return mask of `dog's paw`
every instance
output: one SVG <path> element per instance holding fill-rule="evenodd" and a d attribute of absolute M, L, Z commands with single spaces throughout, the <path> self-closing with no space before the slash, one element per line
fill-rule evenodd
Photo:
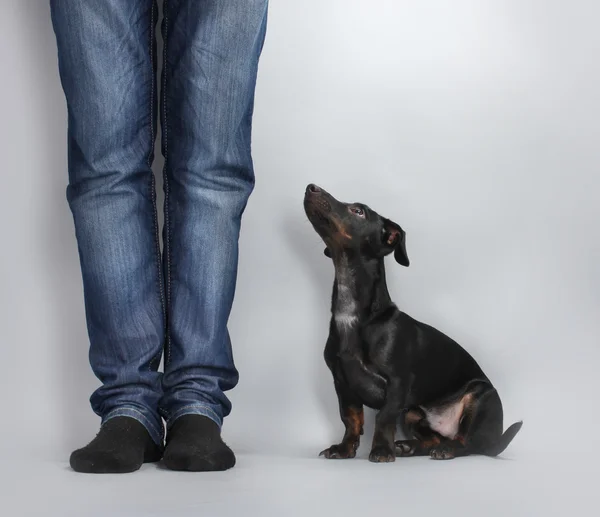
<path fill-rule="evenodd" d="M 418 442 L 415 440 L 400 440 L 395 442 L 396 455 L 402 457 L 406 457 L 413 456 L 417 450 L 417 446 Z"/>
<path fill-rule="evenodd" d="M 454 450 L 448 447 L 443 446 L 439 446 L 431 449 L 430 454 L 431 458 L 437 460 L 446 460 L 455 458 L 455 454 Z"/>
<path fill-rule="evenodd" d="M 369 457 L 369 461 L 377 463 L 381 463 L 394 462 L 396 457 L 394 452 L 387 447 L 383 446 L 375 446 L 371 451 Z"/>
<path fill-rule="evenodd" d="M 358 446 L 358 443 L 342 443 L 340 444 L 334 445 L 322 451 L 318 456 L 323 456 L 328 459 L 350 459 L 356 457 L 356 450 Z"/>

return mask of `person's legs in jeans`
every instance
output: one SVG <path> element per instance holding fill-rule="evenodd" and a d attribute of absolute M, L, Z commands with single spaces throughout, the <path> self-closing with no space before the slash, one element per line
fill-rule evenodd
<path fill-rule="evenodd" d="M 163 436 L 162 421 L 158 413 L 158 403 L 162 394 L 161 375 L 157 372 L 165 338 L 165 306 L 156 214 L 154 180 L 151 169 L 156 126 L 156 96 L 154 31 L 158 9 L 152 0 L 51 0 L 52 19 L 57 39 L 60 73 L 68 107 L 68 157 L 69 181 L 67 195 L 74 219 L 83 279 L 87 321 L 90 343 L 90 364 L 102 385 L 91 397 L 92 408 L 104 421 L 99 436 L 87 447 L 72 454 L 71 463 L 76 470 L 121 472 L 135 470 L 142 462 L 160 459 Z"/>
<path fill-rule="evenodd" d="M 163 433 L 158 407 L 169 425 L 166 465 L 174 469 L 213 470 L 231 467 L 236 459 L 220 438 L 221 422 L 231 409 L 224 393 L 238 382 L 226 326 L 234 294 L 237 265 L 237 244 L 241 216 L 254 183 L 250 144 L 252 112 L 258 60 L 265 33 L 268 0 L 166 0 L 164 30 L 166 40 L 163 109 L 166 196 L 164 282 L 158 242 L 154 181 L 150 167 L 153 158 L 156 96 L 154 31 L 158 9 L 152 0 L 51 0 L 53 21 L 58 43 L 61 78 L 69 110 L 69 200 L 74 216 L 83 276 L 92 368 L 103 384 L 91 398 L 93 408 L 104 420 L 98 436 L 88 446 L 73 453 L 70 464 L 77 470 L 92 472 L 123 472 L 137 469 L 143 461 L 159 460 Z M 165 338 L 166 348 L 164 383 L 157 371 Z"/>
<path fill-rule="evenodd" d="M 224 392 L 236 386 L 238 376 L 233 360 L 227 325 L 233 299 L 237 270 L 238 240 L 241 217 L 254 184 L 254 175 L 251 154 L 251 126 L 258 62 L 266 30 L 267 0 L 165 0 L 163 30 L 165 44 L 162 99 L 163 151 L 165 158 L 165 194 L 164 265 L 168 322 L 163 389 L 160 410 L 167 423 L 167 444 L 164 460 L 169 469 L 204 470 L 228 468 L 235 462 L 234 454 L 220 441 L 220 425 L 231 409 Z"/>

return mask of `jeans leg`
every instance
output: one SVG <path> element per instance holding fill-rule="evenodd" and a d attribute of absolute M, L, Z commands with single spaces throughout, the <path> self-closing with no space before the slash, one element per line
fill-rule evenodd
<path fill-rule="evenodd" d="M 158 412 L 158 403 L 162 394 L 161 376 L 157 371 L 165 339 L 163 288 L 156 211 L 154 178 L 151 169 L 156 127 L 155 31 L 157 10 L 154 0 L 51 0 L 52 20 L 57 40 L 60 74 L 68 109 L 68 158 L 69 180 L 67 196 L 74 220 L 82 273 L 92 369 L 103 385 L 90 398 L 93 410 L 105 421 L 116 416 L 129 416 L 141 421 L 157 443 L 162 441 L 163 427 Z"/>
<path fill-rule="evenodd" d="M 165 0 L 163 31 L 165 43 L 165 67 L 163 71 L 163 153 L 165 157 L 165 266 L 167 293 L 168 330 L 163 381 L 164 396 L 159 405 L 168 427 L 183 414 L 201 414 L 213 419 L 219 426 L 230 411 L 231 405 L 224 392 L 237 385 L 238 373 L 234 365 L 227 324 L 233 300 L 237 273 L 238 239 L 242 214 L 254 185 L 254 174 L 251 153 L 251 126 L 257 69 L 266 29 L 268 0 Z"/>

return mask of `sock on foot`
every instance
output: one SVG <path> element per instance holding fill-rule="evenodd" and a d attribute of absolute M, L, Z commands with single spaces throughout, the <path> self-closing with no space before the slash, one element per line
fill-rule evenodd
<path fill-rule="evenodd" d="M 164 465 L 171 470 L 186 471 L 222 471 L 233 467 L 236 461 L 234 453 L 222 440 L 219 427 L 216 423 L 207 417 L 200 415 L 184 415 L 175 421 L 167 434 L 167 442 L 163 459 Z"/>
<path fill-rule="evenodd" d="M 106 421 L 101 427 L 96 437 L 86 446 L 73 452 L 70 458 L 70 464 L 73 470 L 84 473 L 126 473 L 136 471 L 141 467 L 142 463 L 159 461 L 162 455 L 161 447 L 154 442 L 143 424 L 131 417 L 115 417 Z"/>

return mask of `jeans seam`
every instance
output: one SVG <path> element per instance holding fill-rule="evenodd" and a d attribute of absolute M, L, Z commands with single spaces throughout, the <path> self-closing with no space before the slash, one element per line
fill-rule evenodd
<path fill-rule="evenodd" d="M 155 113 L 155 96 L 156 90 L 155 86 L 156 78 L 156 73 L 154 61 L 155 25 L 156 5 L 153 0 L 151 9 L 150 50 L 151 84 L 150 109 L 150 126 L 151 130 L 150 139 L 150 152 L 148 156 L 148 166 L 150 170 L 153 211 L 154 234 L 156 250 L 155 255 L 158 276 L 157 281 L 163 319 L 163 329 L 166 329 L 166 310 L 162 277 L 163 276 L 160 255 L 161 257 L 160 245 L 156 193 L 156 183 L 152 167 L 152 157 L 154 153 L 155 139 L 155 127 L 154 123 Z M 149 364 L 149 370 L 152 371 L 153 361 L 162 354 L 162 349 Z"/>
<path fill-rule="evenodd" d="M 150 420 L 145 414 L 138 410 L 134 408 L 127 406 L 116 408 L 107 414 L 103 419 L 103 423 L 104 423 L 113 418 L 120 416 L 127 416 L 118 414 L 123 411 L 129 411 L 138 414 L 143 420 L 154 434 L 158 437 L 160 437 L 162 433 L 154 426 Z"/>
<path fill-rule="evenodd" d="M 168 173 L 168 130 L 167 87 L 167 73 L 168 69 L 167 56 L 168 34 L 168 0 L 164 0 L 163 7 L 164 24 L 163 43 L 163 82 L 162 86 L 163 106 L 163 123 L 164 157 L 163 178 L 165 194 L 164 206 L 165 230 L 165 244 L 166 280 L 166 341 L 165 364 L 169 364 L 171 357 L 171 341 L 170 337 L 168 312 L 171 305 L 171 260 L 169 202 L 169 195 L 170 191 Z"/>
<path fill-rule="evenodd" d="M 201 408 L 205 410 L 211 414 L 218 421 L 216 422 L 221 422 L 222 420 L 216 413 L 216 412 L 206 405 L 198 404 L 191 404 L 193 405 L 188 405 L 180 408 L 171 415 L 169 415 L 168 421 L 171 422 L 175 420 L 183 411 L 190 409 Z"/>

